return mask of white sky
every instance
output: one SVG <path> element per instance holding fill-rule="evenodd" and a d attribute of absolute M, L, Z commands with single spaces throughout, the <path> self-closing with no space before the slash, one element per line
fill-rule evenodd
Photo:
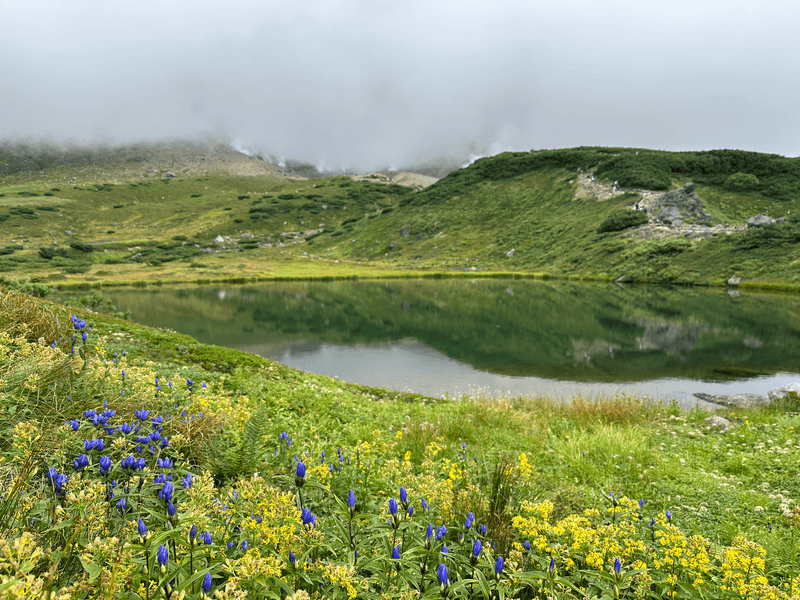
<path fill-rule="evenodd" d="M 735 148 L 797 156 L 800 152 L 800 5 L 799 1 L 633 0 L 402 0 L 305 0 L 278 3 L 271 0 L 0 0 L 0 136 L 123 142 L 214 133 L 240 140 L 245 147 L 332 166 L 370 168 L 397 166 L 443 154 L 461 158 L 471 153 L 585 145 L 630 146 L 676 150 Z"/>

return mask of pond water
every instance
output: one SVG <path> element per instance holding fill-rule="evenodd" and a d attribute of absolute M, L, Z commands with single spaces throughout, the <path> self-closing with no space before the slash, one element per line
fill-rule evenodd
<path fill-rule="evenodd" d="M 698 404 L 692 393 L 761 393 L 800 379 L 800 298 L 791 295 L 740 293 L 711 289 L 628 286 L 511 280 L 456 280 L 307 282 L 104 290 L 119 310 L 130 310 L 134 321 L 184 332 L 203 342 L 246 350 L 303 370 L 368 385 L 435 396 L 468 394 L 505 395 L 597 396 L 628 392 L 643 396 L 677 400 L 686 407 Z"/>

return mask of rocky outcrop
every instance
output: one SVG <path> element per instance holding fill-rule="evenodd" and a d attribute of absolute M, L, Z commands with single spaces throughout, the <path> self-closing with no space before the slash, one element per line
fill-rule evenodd
<path fill-rule="evenodd" d="M 711 215 L 704 210 L 703 201 L 695 194 L 696 184 L 687 182 L 682 189 L 673 190 L 665 193 L 653 204 L 651 216 L 655 221 L 672 226 L 686 224 L 700 224 L 709 223 L 712 219 Z"/>
<path fill-rule="evenodd" d="M 770 402 L 769 398 L 759 394 L 749 393 L 725 395 L 726 394 L 715 395 L 703 393 L 695 393 L 694 396 L 701 400 L 725 406 L 747 409 L 762 408 L 767 406 Z"/>

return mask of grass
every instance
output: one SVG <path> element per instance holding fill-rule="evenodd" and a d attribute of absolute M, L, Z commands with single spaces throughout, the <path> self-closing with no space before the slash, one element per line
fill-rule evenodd
<path fill-rule="evenodd" d="M 212 590 L 246 590 L 255 597 L 273 595 L 279 588 L 336 595 L 403 597 L 420 588 L 423 596 L 440 595 L 435 566 L 440 562 L 449 568 L 448 595 L 544 597 L 551 582 L 563 597 L 587 598 L 637 586 L 643 597 L 661 597 L 670 587 L 669 573 L 677 573 L 676 597 L 701 597 L 693 586 L 695 550 L 684 567 L 663 567 L 662 554 L 673 543 L 702 545 L 709 557 L 703 577 L 712 596 L 726 586 L 747 597 L 789 597 L 796 556 L 795 500 L 800 494 L 798 428 L 797 400 L 763 411 L 725 411 L 734 428 L 722 435 L 704 425 L 707 414 L 625 397 L 557 403 L 545 398 L 492 399 L 435 399 L 360 386 L 303 373 L 252 355 L 199 343 L 187 336 L 130 323 L 111 316 L 80 312 L 89 332 L 84 346 L 66 308 L 5 288 L 0 296 L 0 451 L 8 478 L 0 519 L 12 557 L 28 566 L 18 570 L 0 561 L 5 584 L 35 590 L 26 597 L 45 597 L 50 589 L 72 597 L 157 597 L 166 587 L 199 598 L 202 580 L 210 572 Z M 128 454 L 140 456 L 122 429 L 108 433 L 84 415 L 115 410 L 109 424 L 138 423 L 133 412 L 147 406 L 155 414 L 172 415 L 158 431 L 172 442 L 157 452 L 177 482 L 191 473 L 194 485 L 173 490 L 174 518 L 147 470 L 140 493 L 119 462 Z M 403 486 L 418 515 L 386 524 L 387 502 Z M 116 494 L 108 500 L 108 480 L 99 473 L 99 456 L 111 455 Z M 750 575 L 732 579 L 725 562 L 750 555 Z M 429 520 L 451 532 L 426 551 L 425 527 Z M 191 525 L 213 537 L 211 546 L 191 546 L 186 535 Z M 564 528 L 595 540 L 578 549 L 564 535 Z M 65 494 L 46 474 L 51 467 L 67 475 Z M 105 451 L 84 450 L 84 439 L 105 438 Z M 225 499 L 238 527 L 232 528 L 214 498 Z M 302 488 L 295 486 L 297 459 L 308 469 Z M 303 526 L 300 508 L 310 508 L 318 526 Z M 474 564 L 469 558 L 476 538 L 485 547 Z M 78 470 L 71 465 L 77 454 L 88 454 L 88 465 Z M 555 556 L 557 577 L 547 580 L 547 561 Z M 355 512 L 348 512 L 347 496 L 351 488 L 358 499 Z M 163 544 L 168 559 L 160 572 L 156 553 Z M 497 556 L 506 558 L 502 577 L 494 577 Z M 135 532 L 138 518 L 147 524 L 146 539 Z M 465 513 L 474 512 L 474 526 L 464 529 Z M 623 559 L 618 581 L 612 565 L 615 557 Z M 613 539 L 630 539 L 630 547 L 613 546 Z M 439 558 L 442 543 L 450 547 L 450 558 Z M 644 499 L 643 520 L 637 516 L 637 499 Z M 528 554 L 522 542 L 542 546 Z M 432 507 L 427 514 L 420 508 L 421 497 Z M 393 546 L 399 547 L 400 559 L 390 559 Z M 634 577 L 643 563 L 648 577 Z M 296 571 L 288 550 L 303 567 Z"/>

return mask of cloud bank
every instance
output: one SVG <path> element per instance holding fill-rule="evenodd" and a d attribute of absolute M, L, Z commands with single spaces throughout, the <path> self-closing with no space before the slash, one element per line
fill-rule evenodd
<path fill-rule="evenodd" d="M 498 151 L 590 145 L 648 147 L 674 150 L 737 148 L 796 156 L 800 151 L 800 122 L 795 100 L 799 94 L 796 25 L 800 20 L 800 5 L 793 2 L 567 0 L 558 3 L 505 0 L 489 3 L 447 1 L 311 0 L 302 3 L 238 0 L 224 3 L 194 0 L 120 2 L 34 0 L 3 7 L 0 22 L 0 137 L 36 137 L 63 140 L 121 142 L 212 134 L 225 136 L 243 150 L 308 161 L 323 168 L 371 169 L 417 163 L 442 155 L 461 162 Z"/>

